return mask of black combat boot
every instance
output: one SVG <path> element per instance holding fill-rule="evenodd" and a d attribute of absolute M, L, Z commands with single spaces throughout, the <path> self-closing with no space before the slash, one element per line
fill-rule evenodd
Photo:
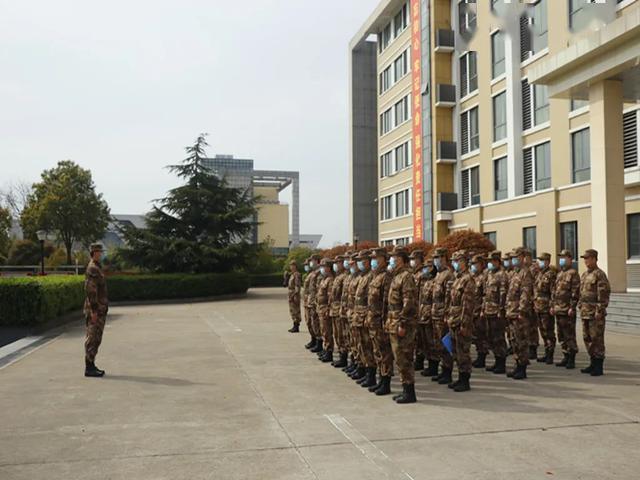
<path fill-rule="evenodd" d="M 311 338 L 310 342 L 305 345 L 305 348 L 308 349 L 312 349 L 316 344 L 316 339 L 311 334 Z"/>
<path fill-rule="evenodd" d="M 527 372 L 526 374 L 527 366 L 525 365 L 521 366 L 518 366 L 515 373 L 514 372 L 513 379 L 516 380 L 522 380 L 527 378 Z"/>
<path fill-rule="evenodd" d="M 432 382 L 438 382 L 440 379 L 442 375 L 442 372 L 438 373 L 437 370 L 434 375 L 431 379 Z"/>
<path fill-rule="evenodd" d="M 292 328 L 287 331 L 290 333 L 299 333 L 299 325 L 296 323 L 294 323 Z"/>
<path fill-rule="evenodd" d="M 541 356 L 537 357 L 536 362 L 539 363 L 546 363 L 548 358 L 548 352 L 545 348 L 545 352 L 543 356 Z"/>
<path fill-rule="evenodd" d="M 105 371 L 101 370 L 96 367 L 94 362 L 85 361 L 85 377 L 92 377 L 99 378 L 105 376 Z"/>
<path fill-rule="evenodd" d="M 591 372 L 590 373 L 591 376 L 601 376 L 604 374 L 603 369 L 604 358 L 594 358 L 593 361 L 593 367 Z"/>
<path fill-rule="evenodd" d="M 387 395 L 391 393 L 390 385 L 391 381 L 391 377 L 389 376 L 385 376 L 381 377 L 381 382 L 380 387 L 373 392 L 378 396 L 382 396 Z"/>
<path fill-rule="evenodd" d="M 376 367 L 373 367 L 369 368 L 366 376 L 364 381 L 359 385 L 364 388 L 368 388 L 376 385 Z"/>
<path fill-rule="evenodd" d="M 352 361 L 351 365 L 346 368 L 345 372 L 347 375 L 351 375 L 352 374 L 357 370 L 358 366 L 357 362 L 353 361 Z"/>
<path fill-rule="evenodd" d="M 519 367 L 517 363 L 514 366 L 514 368 L 506 372 L 506 376 L 509 378 L 513 378 L 514 374 L 518 371 Z"/>
<path fill-rule="evenodd" d="M 355 363 L 355 361 L 352 355 L 349 358 L 349 360 L 345 366 L 342 369 L 343 372 L 348 372 L 354 367 Z"/>
<path fill-rule="evenodd" d="M 592 357 L 591 356 L 590 364 L 588 367 L 581 369 L 581 373 L 587 374 L 591 374 L 594 368 L 594 360 L 596 360 Z"/>
<path fill-rule="evenodd" d="M 507 351 L 507 356 L 509 356 L 513 355 L 513 347 L 510 345 L 509 344 Z"/>
<path fill-rule="evenodd" d="M 458 380 L 454 381 L 456 382 L 453 381 L 447 385 L 449 389 L 453 389 L 457 387 L 460 383 L 462 378 L 462 374 L 460 372 L 458 375 Z"/>
<path fill-rule="evenodd" d="M 497 357 L 496 357 L 493 365 L 488 365 L 485 367 L 485 371 L 489 372 L 493 372 L 495 369 L 497 361 Z"/>
<path fill-rule="evenodd" d="M 554 349 L 551 348 L 547 350 L 547 355 L 546 362 L 544 362 L 548 365 L 553 365 L 554 363 Z"/>
<path fill-rule="evenodd" d="M 456 392 L 465 392 L 470 390 L 470 373 L 460 373 L 458 383 L 454 388 L 453 390 Z"/>
<path fill-rule="evenodd" d="M 318 353 L 322 351 L 323 347 L 323 340 L 321 339 L 316 339 L 315 342 L 315 346 L 314 346 L 309 350 L 313 353 Z"/>
<path fill-rule="evenodd" d="M 566 367 L 568 363 L 569 358 L 569 354 L 568 353 L 564 353 L 563 359 L 559 362 L 555 363 L 556 367 Z M 575 355 L 574 356 L 575 358 Z"/>
<path fill-rule="evenodd" d="M 348 365 L 347 361 L 348 355 L 346 352 L 344 352 L 340 353 L 339 361 L 333 363 L 334 368 L 343 368 L 347 366 Z"/>
<path fill-rule="evenodd" d="M 568 369 L 575 369 L 575 358 L 576 354 L 574 353 L 569 353 L 571 354 L 567 354 L 567 359 L 565 368 Z"/>
<path fill-rule="evenodd" d="M 538 347 L 534 345 L 531 345 L 529 348 L 529 360 L 536 360 L 537 358 L 537 353 Z"/>
<path fill-rule="evenodd" d="M 424 364 L 425 356 L 421 354 L 417 354 L 414 363 L 414 369 L 415 371 L 419 371 L 424 369 Z"/>
<path fill-rule="evenodd" d="M 452 382 L 452 370 L 450 369 L 444 369 L 443 367 L 442 373 L 439 380 L 438 379 L 438 384 L 443 385 L 447 385 Z"/>
<path fill-rule="evenodd" d="M 493 370 L 492 370 L 494 374 L 505 374 L 506 372 L 506 357 L 496 357 L 495 362 L 495 364 Z"/>
<path fill-rule="evenodd" d="M 486 358 L 487 354 L 485 353 L 478 353 L 477 359 L 471 365 L 475 368 L 485 368 L 486 364 Z"/>
<path fill-rule="evenodd" d="M 322 358 L 321 360 L 324 364 L 325 363 L 333 362 L 333 351 L 331 350 L 327 350 L 325 354 Z"/>
<path fill-rule="evenodd" d="M 428 360 L 428 368 L 422 371 L 421 374 L 422 376 L 429 377 L 437 376 L 438 374 L 438 370 L 439 362 L 436 360 Z"/>
<path fill-rule="evenodd" d="M 365 368 L 360 365 L 359 364 L 355 370 L 354 370 L 352 374 L 349 375 L 352 379 L 356 381 L 362 378 L 366 373 L 366 372 Z"/>
<path fill-rule="evenodd" d="M 414 384 L 410 384 L 406 385 L 403 384 L 403 393 L 400 397 L 396 399 L 396 403 L 401 404 L 405 404 L 416 403 L 415 386 Z"/>
<path fill-rule="evenodd" d="M 381 386 L 382 382 L 382 376 L 380 376 L 378 381 L 372 386 L 368 387 L 368 391 L 373 393 L 374 392 Z M 374 378 L 375 380 L 375 377 Z"/>

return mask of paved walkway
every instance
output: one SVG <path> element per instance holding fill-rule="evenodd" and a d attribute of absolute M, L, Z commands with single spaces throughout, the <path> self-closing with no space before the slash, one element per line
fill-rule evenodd
<path fill-rule="evenodd" d="M 290 335 L 285 290 L 281 289 L 252 290 L 247 299 L 211 303 L 114 308 L 109 320 L 98 364 L 109 372 L 103 380 L 83 378 L 83 330 L 79 325 L 14 362 L 0 367 L 0 480 L 34 479 L 155 479 L 344 479 L 494 479 L 638 479 L 640 474 L 640 336 L 608 333 L 609 358 L 606 364 L 607 375 L 598 379 L 554 367 L 534 365 L 527 382 L 518 382 L 483 372 L 472 376 L 472 391 L 462 395 L 420 379 L 417 405 L 398 406 L 388 397 L 374 397 L 327 364 L 322 364 L 303 348 L 307 334 Z"/>

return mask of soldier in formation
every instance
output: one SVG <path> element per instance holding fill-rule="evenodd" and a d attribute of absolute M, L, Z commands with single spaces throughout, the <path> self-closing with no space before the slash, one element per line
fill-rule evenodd
<path fill-rule="evenodd" d="M 287 284 L 288 288 L 288 292 L 289 310 L 291 318 L 293 322 L 293 327 L 288 331 L 291 333 L 299 333 L 299 326 L 301 322 L 301 310 L 300 303 L 301 299 L 300 297 L 302 285 L 301 275 L 298 271 L 297 264 L 295 261 L 291 261 L 289 266 L 290 270 L 290 273 Z"/>

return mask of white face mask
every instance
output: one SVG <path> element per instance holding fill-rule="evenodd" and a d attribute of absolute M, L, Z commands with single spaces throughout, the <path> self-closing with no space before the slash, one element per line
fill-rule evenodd
<path fill-rule="evenodd" d="M 410 260 L 410 266 L 413 268 L 415 268 L 416 264 L 415 260 Z"/>

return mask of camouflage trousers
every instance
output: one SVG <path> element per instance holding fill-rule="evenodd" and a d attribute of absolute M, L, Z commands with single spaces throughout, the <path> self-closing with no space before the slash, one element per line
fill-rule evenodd
<path fill-rule="evenodd" d="M 483 354 L 487 354 L 489 350 L 489 344 L 487 334 L 487 325 L 486 321 L 484 317 L 480 315 L 474 316 L 473 325 L 473 343 L 476 347 L 477 352 Z"/>
<path fill-rule="evenodd" d="M 538 347 L 539 343 L 538 323 L 538 319 L 536 314 L 533 311 L 529 317 L 529 327 L 528 331 L 529 345 L 531 347 Z"/>
<path fill-rule="evenodd" d="M 318 332 L 315 331 L 314 327 L 313 316 L 315 311 L 316 310 L 311 307 L 306 306 L 308 307 L 305 307 L 305 322 L 307 326 L 309 333 L 315 338 L 319 337 L 318 336 Z"/>
<path fill-rule="evenodd" d="M 442 342 L 442 338 L 448 333 L 448 326 L 444 320 L 445 319 L 432 319 L 433 327 L 433 337 L 434 347 L 437 353 L 437 359 L 441 361 L 443 369 L 452 369 L 453 365 L 453 358 L 449 352 L 445 348 Z"/>
<path fill-rule="evenodd" d="M 439 360 L 439 355 L 434 343 L 434 331 L 433 324 L 430 320 L 428 323 L 420 323 L 417 325 L 416 336 L 416 352 L 424 356 L 428 360 L 435 361 Z"/>
<path fill-rule="evenodd" d="M 395 362 L 398 367 L 401 381 L 403 385 L 415 384 L 415 376 L 413 358 L 415 347 L 416 327 L 412 325 L 405 325 L 405 337 L 400 337 L 395 333 L 389 334 L 392 351 Z"/>
<path fill-rule="evenodd" d="M 320 318 L 317 310 L 315 307 L 311 307 L 312 312 L 311 313 L 312 324 L 313 328 L 314 336 L 319 339 L 322 335 Z"/>
<path fill-rule="evenodd" d="M 579 351 L 576 338 L 576 318 L 567 315 L 557 314 L 556 317 L 558 336 L 558 340 L 562 347 L 563 354 L 574 354 Z"/>
<path fill-rule="evenodd" d="M 521 366 L 525 366 L 529 364 L 529 354 L 528 350 L 530 345 L 530 316 L 523 319 L 519 317 L 510 318 L 509 320 L 512 336 L 512 347 L 516 363 Z"/>
<path fill-rule="evenodd" d="M 300 297 L 294 298 L 289 300 L 289 310 L 291 318 L 294 324 L 299 325 L 301 322 L 301 316 Z"/>
<path fill-rule="evenodd" d="M 356 328 L 358 340 L 358 353 L 361 365 L 366 368 L 371 368 L 376 366 L 373 351 L 373 346 L 369 332 L 368 328 L 364 326 L 359 326 L 354 328 Z"/>
<path fill-rule="evenodd" d="M 349 329 L 349 349 L 356 363 L 361 363 L 360 351 L 359 344 L 359 335 L 358 328 L 350 324 Z"/>
<path fill-rule="evenodd" d="M 507 345 L 505 340 L 506 320 L 503 315 L 485 316 L 485 321 L 487 329 L 487 334 L 489 346 L 495 357 L 503 358 L 506 357 L 507 351 Z"/>
<path fill-rule="evenodd" d="M 344 353 L 348 352 L 348 333 L 346 328 L 348 323 L 345 317 L 339 316 L 335 317 L 332 317 L 333 332 L 333 336 L 336 349 L 339 353 Z"/>
<path fill-rule="evenodd" d="M 454 329 L 451 329 L 451 333 L 453 346 L 453 357 L 458 366 L 459 373 L 471 373 L 472 369 L 472 365 L 470 352 L 472 341 L 471 331 L 464 327 L 458 327 Z"/>
<path fill-rule="evenodd" d="M 555 318 L 548 313 L 537 313 L 538 323 L 538 327 L 540 332 L 540 336 L 542 337 L 546 351 L 554 351 L 556 345 L 555 322 Z"/>
<path fill-rule="evenodd" d="M 605 331 L 606 317 L 602 316 L 600 317 L 586 318 L 582 318 L 583 330 L 583 339 L 588 353 L 591 358 L 601 359 L 605 359 L 605 344 L 604 340 L 605 336 Z"/>
<path fill-rule="evenodd" d="M 323 349 L 326 351 L 333 351 L 334 344 L 333 335 L 333 328 L 332 319 L 330 316 L 328 311 L 319 313 L 321 338 L 323 339 Z"/>
<path fill-rule="evenodd" d="M 98 315 L 95 322 L 92 320 L 91 315 L 85 315 L 86 325 L 85 352 L 85 359 L 89 362 L 94 362 L 101 344 L 106 320 L 106 315 Z"/>
<path fill-rule="evenodd" d="M 381 376 L 390 376 L 393 368 L 393 356 L 389 336 L 384 330 L 381 322 L 376 322 L 374 319 L 373 323 L 376 325 L 369 325 L 368 329 L 373 349 L 374 360 Z"/>

